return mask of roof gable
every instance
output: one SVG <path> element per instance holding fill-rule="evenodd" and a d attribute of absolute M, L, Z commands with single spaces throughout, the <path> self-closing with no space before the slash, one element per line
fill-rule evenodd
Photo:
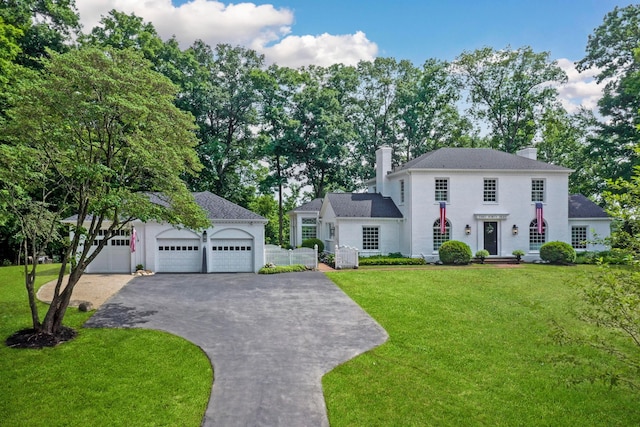
<path fill-rule="evenodd" d="M 321 207 L 322 207 L 323 199 L 321 198 L 316 198 L 309 202 L 303 204 L 293 209 L 291 212 L 313 212 L 320 211 Z"/>
<path fill-rule="evenodd" d="M 336 217 L 348 218 L 403 218 L 402 214 L 392 200 L 377 193 L 328 193 L 327 198 L 334 212 Z"/>
<path fill-rule="evenodd" d="M 487 148 L 443 148 L 426 153 L 400 166 L 392 171 L 395 172 L 412 169 L 479 170 L 517 170 L 571 172 L 573 171 L 567 168 L 531 159 L 521 156 Z"/>

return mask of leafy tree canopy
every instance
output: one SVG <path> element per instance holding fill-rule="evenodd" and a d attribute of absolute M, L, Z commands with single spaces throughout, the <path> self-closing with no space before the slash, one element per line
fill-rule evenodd
<path fill-rule="evenodd" d="M 87 48 L 62 54 L 48 52 L 51 58 L 43 60 L 44 69 L 40 72 L 26 70 L 20 85 L 15 86 L 7 129 L 8 143 L 1 146 L 3 155 L 0 170 L 2 177 L 2 195 L 20 201 L 13 213 L 18 216 L 33 213 L 32 209 L 20 209 L 20 206 L 46 205 L 52 216 L 44 218 L 54 221 L 72 213 L 78 214 L 72 226 L 74 234 L 65 254 L 54 299 L 42 323 L 34 315 L 34 329 L 52 335 L 60 334 L 64 315 L 73 288 L 86 268 L 113 235 L 124 228 L 133 219 L 166 221 L 196 229 L 209 225 L 205 214 L 196 204 L 180 175 L 197 173 L 201 168 L 194 149 L 197 143 L 193 117 L 174 106 L 173 102 L 177 89 L 168 79 L 152 70 L 149 62 L 132 50 Z M 102 228 L 107 230 L 104 238 L 91 254 L 91 245 L 83 245 L 84 241 L 93 242 Z M 75 255 L 68 284 L 61 286 L 66 266 Z M 161 195 L 163 203 L 153 203 L 150 192 Z"/>

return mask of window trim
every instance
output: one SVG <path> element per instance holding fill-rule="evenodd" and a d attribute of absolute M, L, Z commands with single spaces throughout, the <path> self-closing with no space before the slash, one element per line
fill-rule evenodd
<path fill-rule="evenodd" d="M 499 203 L 498 194 L 498 178 L 483 178 L 483 203 L 494 204 Z M 487 194 L 493 191 L 493 200 L 487 200 Z M 493 189 L 487 189 L 487 183 L 492 181 L 493 185 Z"/>
<path fill-rule="evenodd" d="M 547 243 L 547 237 L 548 225 L 547 221 L 543 219 L 543 233 L 539 234 L 537 231 L 537 219 L 535 218 L 529 223 L 529 252 L 539 252 L 541 246 Z M 537 236 L 541 236 L 541 238 L 531 239 Z"/>
<path fill-rule="evenodd" d="M 437 218 L 433 223 L 432 229 L 433 233 L 433 237 L 432 241 L 433 245 L 433 252 L 435 253 L 439 252 L 440 246 L 447 241 L 451 240 L 451 234 L 452 226 L 450 220 L 448 219 L 445 220 L 445 233 L 440 235 L 440 218 Z M 436 236 L 441 237 L 436 239 Z"/>
<path fill-rule="evenodd" d="M 435 179 L 434 177 L 434 198 L 435 202 L 445 202 L 449 203 L 450 193 L 450 182 L 449 178 L 436 177 Z M 444 190 L 438 188 L 438 182 L 442 182 L 446 183 L 446 187 Z M 439 192 L 441 192 L 444 191 L 446 195 L 447 196 L 443 199 L 438 197 Z"/>
<path fill-rule="evenodd" d="M 362 225 L 362 251 L 380 251 L 380 226 L 376 226 Z"/>
<path fill-rule="evenodd" d="M 588 250 L 588 225 L 571 225 L 571 243 L 572 247 L 576 250 Z M 577 232 L 574 232 L 578 230 L 582 231 L 580 236 L 576 236 Z M 575 241 L 579 237 L 584 237 L 583 239 Z"/>
<path fill-rule="evenodd" d="M 530 198 L 531 196 L 531 202 L 534 203 L 538 202 L 545 203 L 546 201 L 546 179 L 542 178 L 531 178 L 531 188 L 530 186 L 531 193 Z M 541 183 L 542 183 L 542 189 L 534 189 L 534 182 Z M 541 200 L 535 200 L 534 194 L 534 190 L 537 193 L 541 193 Z"/>

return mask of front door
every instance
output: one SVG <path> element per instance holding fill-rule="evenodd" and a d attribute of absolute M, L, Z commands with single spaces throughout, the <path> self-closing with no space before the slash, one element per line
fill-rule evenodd
<path fill-rule="evenodd" d="M 497 222 L 484 222 L 484 249 L 488 251 L 490 255 L 498 255 L 498 231 Z"/>

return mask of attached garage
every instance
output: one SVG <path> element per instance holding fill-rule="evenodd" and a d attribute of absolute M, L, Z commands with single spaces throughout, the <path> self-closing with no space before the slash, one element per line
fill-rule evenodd
<path fill-rule="evenodd" d="M 200 245 L 200 239 L 162 239 L 157 239 L 158 263 L 158 272 L 175 273 L 198 273 L 202 271 L 202 257 Z"/>
<path fill-rule="evenodd" d="M 89 265 L 86 271 L 88 273 L 131 273 L 131 258 L 129 232 L 123 230 L 115 236 L 111 238 L 103 249 Z M 95 240 L 92 245 L 92 248 L 97 247 L 99 240 Z M 105 233 L 101 230 L 99 235 L 100 239 Z"/>
<path fill-rule="evenodd" d="M 254 248 L 252 239 L 211 239 L 211 252 L 210 256 L 212 272 L 254 272 Z"/>
<path fill-rule="evenodd" d="M 132 273 L 140 264 L 144 269 L 159 273 L 180 273 L 257 272 L 264 264 L 264 227 L 267 222 L 265 218 L 209 192 L 193 193 L 195 201 L 206 213 L 212 226 L 205 230 L 191 230 L 166 223 L 134 221 L 129 224 L 130 228 L 111 238 L 109 243 L 87 269 L 88 273 Z M 155 195 L 151 195 L 153 202 L 163 205 L 165 201 Z M 78 217 L 70 217 L 65 221 L 73 223 Z"/>

